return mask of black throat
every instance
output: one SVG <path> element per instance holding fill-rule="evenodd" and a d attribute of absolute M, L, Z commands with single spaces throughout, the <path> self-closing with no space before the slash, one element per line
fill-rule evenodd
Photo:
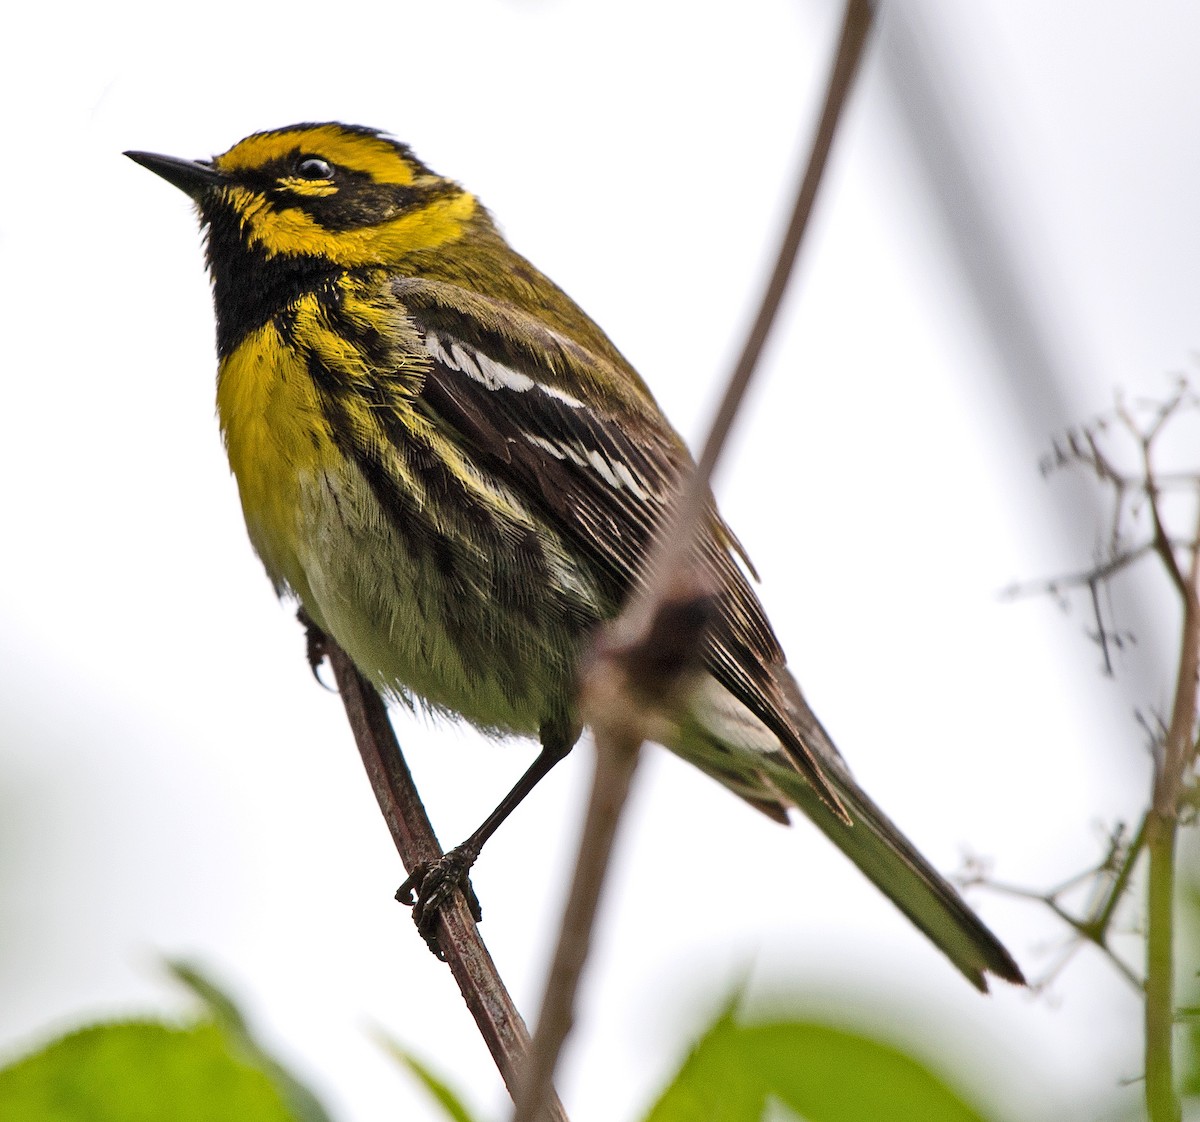
<path fill-rule="evenodd" d="M 202 212 L 202 220 L 206 228 L 206 257 L 212 281 L 217 332 L 217 348 L 219 359 L 227 358 L 250 333 L 260 328 L 303 295 L 328 289 L 342 268 L 318 257 L 283 255 L 270 257 L 260 249 L 248 244 L 242 234 L 241 224 L 235 213 L 223 206 Z"/>

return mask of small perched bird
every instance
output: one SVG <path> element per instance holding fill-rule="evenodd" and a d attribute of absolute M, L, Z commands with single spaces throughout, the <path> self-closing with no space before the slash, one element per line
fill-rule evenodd
<path fill-rule="evenodd" d="M 477 198 L 422 164 L 407 146 L 373 129 L 326 122 L 255 133 L 211 161 L 126 153 L 192 197 L 205 230 L 217 325 L 219 419 L 251 540 L 279 595 L 296 597 L 305 613 L 385 694 L 436 713 L 462 717 L 488 734 L 539 737 L 542 751 L 523 779 L 455 855 L 464 874 L 495 827 L 581 735 L 574 699 L 577 661 L 595 627 L 618 615 L 692 460 L 640 377 L 603 333 L 569 297 L 508 245 Z M 779 823 L 798 807 L 983 991 L 986 971 L 1020 984 L 1021 970 L 990 931 L 859 787 L 786 667 L 784 653 L 744 573 L 742 548 L 713 508 L 693 556 L 714 594 L 697 683 L 663 737 L 665 745 Z"/>

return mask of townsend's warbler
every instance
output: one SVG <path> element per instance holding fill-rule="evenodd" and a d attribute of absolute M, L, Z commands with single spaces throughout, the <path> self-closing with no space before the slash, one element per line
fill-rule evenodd
<path fill-rule="evenodd" d="M 210 162 L 133 152 L 129 156 L 191 195 L 205 229 L 217 324 L 219 417 L 251 540 L 279 594 L 294 596 L 314 623 L 340 644 L 364 675 L 389 694 L 439 713 L 461 716 L 486 732 L 540 737 L 542 753 L 519 786 L 460 852 L 466 867 L 504 813 L 572 746 L 581 731 L 573 701 L 576 661 L 590 633 L 621 607 L 690 457 L 642 381 L 600 329 L 557 287 L 509 247 L 475 197 L 425 167 L 406 146 L 375 130 L 332 124 L 301 125 L 252 135 Z M 663 742 L 778 822 L 798 806 L 981 988 L 986 971 L 1020 982 L 1017 964 L 956 893 L 863 793 L 801 695 L 759 602 L 735 560 L 741 548 L 714 511 L 696 555 L 717 595 L 703 654 L 704 676 Z"/>

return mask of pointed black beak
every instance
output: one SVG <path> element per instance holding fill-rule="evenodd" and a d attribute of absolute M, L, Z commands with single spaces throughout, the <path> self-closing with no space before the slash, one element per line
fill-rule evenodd
<path fill-rule="evenodd" d="M 123 153 L 135 162 L 153 172 L 195 199 L 207 188 L 218 186 L 225 182 L 225 177 L 210 164 L 203 161 L 194 161 L 140 151 L 127 151 Z"/>

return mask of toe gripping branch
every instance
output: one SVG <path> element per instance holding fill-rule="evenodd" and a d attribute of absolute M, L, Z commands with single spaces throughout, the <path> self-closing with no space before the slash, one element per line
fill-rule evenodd
<path fill-rule="evenodd" d="M 397 891 L 396 900 L 412 907 L 415 924 L 435 956 L 443 958 L 437 935 L 437 917 L 439 909 L 450 899 L 456 889 L 461 889 L 472 915 L 477 922 L 482 919 L 482 910 L 469 879 L 469 873 L 485 843 L 501 824 L 556 764 L 568 754 L 579 734 L 578 728 L 561 728 L 558 723 L 548 723 L 541 728 L 542 749 L 531 765 L 488 817 L 463 843 L 435 859 L 417 864 Z"/>

